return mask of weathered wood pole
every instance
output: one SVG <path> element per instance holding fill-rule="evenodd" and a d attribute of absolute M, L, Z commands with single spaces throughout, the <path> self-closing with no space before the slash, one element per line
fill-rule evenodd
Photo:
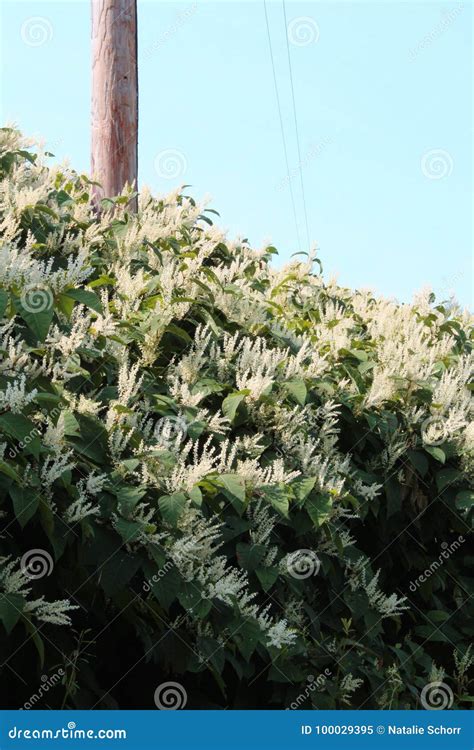
<path fill-rule="evenodd" d="M 137 60 L 137 0 L 92 0 L 92 100 L 91 123 L 91 170 L 93 178 L 102 184 L 102 190 L 96 189 L 96 201 L 103 197 L 111 197 L 120 193 L 126 183 L 137 185 L 138 153 L 138 83 Z M 136 211 L 136 200 L 129 206 Z"/>

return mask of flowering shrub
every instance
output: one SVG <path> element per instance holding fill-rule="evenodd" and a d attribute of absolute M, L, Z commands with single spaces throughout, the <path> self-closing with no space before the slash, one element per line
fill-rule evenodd
<path fill-rule="evenodd" d="M 1 656 L 12 707 L 24 705 L 44 676 L 61 668 L 64 677 L 44 699 L 50 707 L 150 708 L 157 685 L 174 680 L 186 696 L 187 707 L 274 708 L 419 707 L 422 689 L 434 681 L 448 685 L 454 707 L 467 706 L 470 664 L 468 614 L 468 521 L 473 498 L 474 431 L 471 419 L 472 318 L 452 304 L 436 304 L 428 293 L 404 305 L 324 282 L 311 257 L 277 269 L 271 266 L 272 246 L 256 253 L 244 241 L 230 242 L 211 223 L 208 210 L 179 193 L 157 199 L 142 191 L 136 216 L 127 211 L 128 194 L 103 203 L 99 217 L 92 206 L 90 180 L 64 167 L 48 168 L 14 130 L 1 131 L 0 178 L 1 263 L 0 268 L 0 506 L 2 519 L 0 581 Z"/>

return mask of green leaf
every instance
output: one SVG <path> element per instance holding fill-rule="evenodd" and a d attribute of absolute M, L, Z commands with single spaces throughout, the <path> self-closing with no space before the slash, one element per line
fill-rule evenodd
<path fill-rule="evenodd" d="M 214 393 L 218 393 L 224 390 L 225 386 L 217 381 L 210 378 L 202 378 L 195 383 L 192 389 L 192 393 L 201 393 L 206 396 Z"/>
<path fill-rule="evenodd" d="M 35 424 L 22 414 L 15 414 L 11 412 L 7 412 L 0 415 L 0 430 L 4 432 L 19 441 L 23 441 L 28 437 L 33 437 L 38 431 L 38 430 Z"/>
<path fill-rule="evenodd" d="M 9 294 L 6 290 L 2 289 L 0 289 L 0 318 L 1 320 L 4 316 L 5 312 L 8 305 L 9 299 Z"/>
<path fill-rule="evenodd" d="M 121 462 L 121 467 L 125 468 L 127 472 L 133 472 L 140 464 L 140 460 L 135 458 L 131 458 L 133 459 L 126 459 L 122 461 Z"/>
<path fill-rule="evenodd" d="M 57 220 L 59 218 L 57 214 L 53 209 L 48 206 L 44 204 L 38 203 L 37 202 L 34 206 L 34 210 L 45 214 Z"/>
<path fill-rule="evenodd" d="M 203 598 L 203 592 L 201 587 L 194 582 L 187 582 L 184 585 L 178 595 L 179 602 L 187 611 L 192 613 L 193 616 L 200 619 L 206 616 L 212 608 L 212 602 L 208 599 Z"/>
<path fill-rule="evenodd" d="M 20 476 L 16 471 L 11 464 L 3 460 L 0 460 L 0 472 L 16 482 L 20 485 L 22 484 L 22 480 Z"/>
<path fill-rule="evenodd" d="M 266 486 L 261 490 L 264 497 L 272 506 L 276 511 L 285 517 L 288 517 L 289 505 L 289 501 L 286 486 L 282 483 L 275 485 L 270 485 Z"/>
<path fill-rule="evenodd" d="M 222 644 L 213 638 L 201 636 L 197 640 L 197 647 L 200 653 L 206 660 L 212 664 L 219 674 L 222 673 L 225 663 L 225 650 Z M 223 685 L 223 686 L 225 690 L 225 685 Z"/>
<path fill-rule="evenodd" d="M 56 407 L 60 404 L 61 400 L 61 396 L 55 393 L 43 391 L 36 394 L 34 398 L 34 402 L 39 404 L 40 406 L 44 405 L 49 408 L 51 406 Z"/>
<path fill-rule="evenodd" d="M 176 599 L 183 583 L 181 576 L 175 566 L 170 564 L 166 564 L 160 569 L 155 569 L 152 574 L 148 579 L 149 584 L 153 594 L 160 604 L 167 610 Z"/>
<path fill-rule="evenodd" d="M 8 635 L 11 632 L 19 620 L 21 616 L 25 603 L 24 598 L 18 594 L 8 593 L 10 594 L 0 594 L 0 618 Z"/>
<path fill-rule="evenodd" d="M 236 414 L 239 406 L 245 398 L 246 392 L 237 392 L 229 395 L 223 400 L 222 407 L 223 414 L 228 418 L 231 423 L 235 420 Z"/>
<path fill-rule="evenodd" d="M 81 414 L 76 417 L 80 427 L 80 437 L 70 436 L 69 440 L 74 446 L 76 450 L 98 464 L 103 464 L 106 460 L 108 445 L 108 434 L 102 422 L 96 418 Z"/>
<path fill-rule="evenodd" d="M 165 327 L 165 331 L 179 338 L 187 343 L 191 343 L 192 340 L 188 333 L 182 328 L 175 324 L 171 323 Z"/>
<path fill-rule="evenodd" d="M 293 397 L 296 402 L 303 406 L 305 405 L 307 394 L 307 390 L 305 382 L 301 379 L 293 379 L 285 383 L 285 386 L 290 395 Z"/>
<path fill-rule="evenodd" d="M 474 491 L 470 490 L 463 490 L 456 495 L 455 502 L 456 507 L 460 510 L 469 510 L 473 507 L 474 503 Z"/>
<path fill-rule="evenodd" d="M 223 538 L 226 542 L 231 540 L 236 537 L 240 536 L 249 530 L 250 524 L 248 520 L 245 520 L 238 516 L 232 514 L 227 517 L 227 521 L 225 526 L 222 530 L 222 534 Z"/>
<path fill-rule="evenodd" d="M 137 504 L 146 493 L 146 489 L 140 487 L 130 486 L 123 486 L 117 491 L 118 507 L 119 512 L 124 516 L 129 516 L 133 511 Z"/>
<path fill-rule="evenodd" d="M 425 451 L 427 452 L 434 458 L 441 463 L 444 464 L 446 459 L 446 455 L 442 449 L 436 446 L 425 446 Z"/>
<path fill-rule="evenodd" d="M 22 528 L 35 514 L 38 508 L 39 502 L 39 495 L 34 489 L 30 488 L 26 489 L 17 485 L 12 485 L 9 489 L 9 493 L 12 500 L 15 516 Z"/>
<path fill-rule="evenodd" d="M 362 349 L 350 349 L 349 352 L 353 356 L 357 359 L 362 362 L 366 362 L 368 358 L 368 356 L 367 352 Z"/>
<path fill-rule="evenodd" d="M 198 506 L 196 507 L 201 507 L 202 503 L 202 493 L 199 487 L 195 486 L 188 493 L 189 496 L 194 505 Z"/>
<path fill-rule="evenodd" d="M 129 543 L 136 540 L 143 528 L 141 524 L 136 522 L 131 521 L 119 518 L 115 523 L 115 527 L 125 543 Z"/>
<path fill-rule="evenodd" d="M 82 304 L 100 314 L 103 314 L 103 310 L 101 301 L 97 294 L 93 291 L 81 288 L 76 289 L 71 289 L 64 292 L 64 295 L 69 298 Z"/>
<path fill-rule="evenodd" d="M 329 519 L 332 506 L 331 500 L 328 496 L 321 494 L 311 495 L 305 503 L 305 507 L 311 519 L 316 527 L 319 527 Z"/>
<path fill-rule="evenodd" d="M 17 448 L 17 452 L 23 452 L 28 455 L 32 455 L 38 458 L 41 447 L 41 443 L 36 425 L 23 415 L 6 412 L 0 416 L 0 430 L 9 435 L 19 442 L 19 446 Z"/>
<path fill-rule="evenodd" d="M 118 593 L 125 588 L 137 571 L 140 566 L 141 561 L 139 557 L 132 555 L 129 551 L 122 550 L 111 556 L 103 565 L 100 570 L 100 583 L 103 589 L 108 596 L 112 596 Z"/>
<path fill-rule="evenodd" d="M 98 278 L 90 282 L 88 285 L 90 288 L 94 288 L 104 286 L 115 286 L 116 281 L 113 277 L 109 276 L 103 274 Z"/>
<path fill-rule="evenodd" d="M 193 440 L 197 440 L 207 427 L 207 423 L 199 420 L 194 420 L 186 426 L 186 430 L 187 436 Z"/>
<path fill-rule="evenodd" d="M 165 521 L 175 528 L 185 508 L 188 501 L 186 495 L 182 493 L 174 493 L 168 496 L 163 496 L 159 498 L 158 503 L 160 511 Z"/>
<path fill-rule="evenodd" d="M 71 316 L 74 306 L 75 301 L 70 297 L 63 294 L 59 294 L 56 299 L 56 303 L 59 309 L 65 316 L 69 320 Z"/>
<path fill-rule="evenodd" d="M 68 410 L 62 411 L 62 415 L 64 430 L 64 434 L 70 436 L 80 436 L 80 427 L 79 423 L 72 412 Z"/>
<path fill-rule="evenodd" d="M 54 307 L 52 294 L 49 290 L 38 288 L 37 292 L 33 289 L 31 292 L 32 304 L 31 309 L 26 309 L 24 305 L 20 299 L 15 300 L 15 307 L 19 315 L 23 320 L 39 342 L 44 342 L 54 316 Z M 36 312 L 32 312 L 36 303 L 34 294 L 38 294 L 39 303 Z M 41 308 L 45 305 L 45 309 Z"/>
<path fill-rule="evenodd" d="M 301 480 L 296 480 L 291 483 L 291 488 L 297 501 L 298 507 L 302 505 L 307 497 L 313 489 L 316 482 L 316 477 L 307 477 Z"/>
<path fill-rule="evenodd" d="M 277 580 L 279 575 L 279 569 L 274 567 L 257 568 L 255 572 L 259 580 L 264 592 L 266 592 L 270 590 Z"/>
<path fill-rule="evenodd" d="M 54 530 L 55 524 L 54 519 L 54 515 L 50 507 L 44 498 L 40 496 L 39 505 L 39 513 L 41 525 L 50 540 L 54 537 Z"/>
<path fill-rule="evenodd" d="M 436 472 L 436 481 L 437 487 L 440 492 L 444 490 L 448 486 L 463 478 L 463 472 L 456 469 L 447 468 L 440 471 Z"/>
<path fill-rule="evenodd" d="M 428 460 L 424 454 L 420 451 L 408 450 L 407 453 L 409 459 L 412 465 L 417 471 L 423 478 L 427 472 L 429 468 L 429 464 Z"/>
<path fill-rule="evenodd" d="M 241 514 L 245 508 L 246 502 L 245 482 L 242 478 L 235 474 L 224 474 L 219 477 L 219 482 L 221 482 L 223 486 L 222 492 L 230 501 L 239 514 Z"/>
<path fill-rule="evenodd" d="M 450 613 L 442 610 L 431 610 L 426 613 L 426 618 L 431 622 L 437 623 L 441 622 L 445 622 L 446 620 L 450 619 Z"/>
<path fill-rule="evenodd" d="M 236 549 L 237 559 L 241 567 L 248 571 L 254 571 L 261 565 L 262 561 L 266 554 L 267 550 L 265 546 L 260 544 L 254 544 L 238 543 Z"/>
<path fill-rule="evenodd" d="M 257 623 L 250 619 L 245 621 L 243 626 L 233 628 L 234 635 L 233 636 L 239 650 L 246 661 L 248 662 L 252 654 L 260 641 L 262 635 L 260 627 Z"/>

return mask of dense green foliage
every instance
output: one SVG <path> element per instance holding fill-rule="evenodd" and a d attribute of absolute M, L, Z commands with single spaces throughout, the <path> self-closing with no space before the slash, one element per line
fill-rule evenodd
<path fill-rule="evenodd" d="M 187 708 L 420 707 L 420 693 L 429 682 L 444 682 L 453 693 L 452 707 L 468 707 L 470 654 L 468 533 L 473 499 L 474 433 L 471 417 L 472 318 L 451 303 L 436 304 L 427 292 L 406 306 L 325 282 L 310 258 L 276 269 L 270 263 L 274 247 L 255 252 L 244 241 L 231 243 L 212 225 L 207 211 L 179 193 L 156 200 L 143 191 L 137 216 L 127 212 L 127 195 L 104 203 L 99 217 L 92 207 L 90 181 L 68 169 L 50 168 L 13 131 L 3 130 L 0 158 L 1 269 L 0 274 L 0 613 L 2 684 L 10 686 L 2 706 L 20 707 L 38 690 L 42 678 L 61 670 L 61 679 L 34 707 L 103 708 L 153 708 L 155 687 L 167 681 L 177 681 L 187 694 Z"/>

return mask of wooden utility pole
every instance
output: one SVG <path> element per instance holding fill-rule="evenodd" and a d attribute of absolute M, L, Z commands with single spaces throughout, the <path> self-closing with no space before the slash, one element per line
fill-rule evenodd
<path fill-rule="evenodd" d="M 92 0 L 92 111 L 91 134 L 91 170 L 93 178 L 102 184 L 102 190 L 96 189 L 96 199 L 115 196 L 121 192 L 125 184 L 137 184 L 138 152 L 138 85 L 137 62 L 137 0 Z M 131 209 L 136 210 L 135 202 Z"/>

